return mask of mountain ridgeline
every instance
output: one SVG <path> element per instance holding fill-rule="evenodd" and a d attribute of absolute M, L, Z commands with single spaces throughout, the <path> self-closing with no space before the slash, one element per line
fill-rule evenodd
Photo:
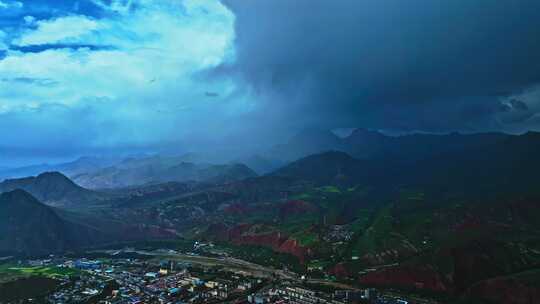
<path fill-rule="evenodd" d="M 323 152 L 305 157 L 291 163 L 271 173 L 271 175 L 307 180 L 321 185 L 328 184 L 337 184 L 353 186 L 358 184 L 383 186 L 389 188 L 407 185 L 411 187 L 428 186 L 434 189 L 449 188 L 457 188 L 482 191 L 513 192 L 519 191 L 528 193 L 537 189 L 535 177 L 540 167 L 540 133 L 531 132 L 517 136 L 503 134 L 443 135 L 411 135 L 399 137 L 386 137 L 376 132 L 364 131 L 357 131 L 344 141 L 348 142 L 355 141 L 358 145 L 349 146 L 350 153 L 338 151 Z M 360 153 L 362 145 L 370 146 L 365 149 L 372 152 Z"/>
<path fill-rule="evenodd" d="M 248 167 L 242 164 L 227 164 L 221 165 L 199 164 L 177 160 L 173 158 L 157 157 L 127 160 L 116 165 L 92 172 L 79 174 L 73 177 L 74 181 L 80 185 L 92 189 L 98 189 L 126 187 L 169 182 L 184 182 L 193 181 L 197 182 L 220 183 L 236 181 L 241 180 L 245 178 L 257 176 L 255 172 Z"/>
<path fill-rule="evenodd" d="M 108 158 L 84 157 L 72 162 L 55 165 L 42 165 L 0 170 L 0 179 L 4 178 L 14 180 L 13 184 L 24 184 L 27 176 L 40 175 L 44 172 L 53 172 L 60 173 L 70 178 L 74 183 L 88 189 L 109 189 L 167 182 L 185 182 L 189 181 L 215 183 L 222 183 L 240 180 L 258 175 L 250 167 L 238 162 L 223 164 L 214 164 L 206 163 L 191 153 L 179 156 L 155 156 L 135 157 L 123 159 Z M 30 179 L 27 183 L 34 183 Z M 253 162 L 258 161 L 254 157 Z M 196 160 L 201 162 L 192 162 Z"/>
<path fill-rule="evenodd" d="M 104 198 L 102 194 L 83 188 L 76 184 L 66 176 L 58 172 L 46 172 L 34 177 L 30 177 L 15 179 L 7 179 L 0 183 L 0 192 L 6 192 L 21 189 L 30 193 L 40 201 L 52 206 L 74 207 L 94 203 Z"/>
<path fill-rule="evenodd" d="M 480 149 L 495 144 L 504 142 L 520 136 L 499 133 L 489 133 L 467 134 L 454 133 L 441 135 L 431 134 L 414 134 L 398 136 L 389 136 L 377 131 L 357 129 L 346 137 L 340 137 L 327 130 L 309 130 L 299 133 L 284 144 L 278 145 L 265 154 L 267 157 L 281 159 L 289 162 L 313 154 L 329 151 L 341 151 L 360 159 L 391 158 L 397 160 L 417 160 L 433 156 L 438 154 L 458 152 L 468 150 Z M 521 136 L 535 136 L 534 131 Z"/>

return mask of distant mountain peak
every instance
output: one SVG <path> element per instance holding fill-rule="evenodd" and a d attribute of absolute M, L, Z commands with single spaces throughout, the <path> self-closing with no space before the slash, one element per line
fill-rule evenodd
<path fill-rule="evenodd" d="M 51 171 L 49 172 L 45 172 L 40 174 L 35 178 L 38 180 L 53 180 L 59 182 L 66 182 L 75 185 L 75 183 L 68 178 L 68 177 L 61 173 L 57 171 Z"/>
<path fill-rule="evenodd" d="M 287 177 L 302 180 L 313 181 L 321 185 L 327 185 L 337 183 L 342 184 L 354 179 L 354 177 L 362 173 L 364 163 L 344 152 L 338 151 L 327 151 L 305 157 L 293 162 L 286 166 L 270 174 L 276 176 Z"/>
<path fill-rule="evenodd" d="M 29 177 L 17 179 L 10 179 L 0 183 L 0 192 L 9 192 L 18 189 L 24 190 L 31 194 L 40 201 L 50 205 L 61 206 L 83 204 L 99 199 L 99 195 L 96 193 L 81 187 L 60 172 L 45 172 L 35 177 Z"/>
<path fill-rule="evenodd" d="M 374 135 L 381 136 L 385 136 L 384 134 L 376 130 L 372 130 L 361 128 L 356 128 L 349 136 L 349 137 L 354 136 L 363 136 L 368 135 L 372 136 Z"/>

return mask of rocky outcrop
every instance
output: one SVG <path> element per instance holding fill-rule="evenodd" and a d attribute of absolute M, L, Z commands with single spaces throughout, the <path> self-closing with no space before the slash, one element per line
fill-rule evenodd
<path fill-rule="evenodd" d="M 282 235 L 278 232 L 269 232 L 271 233 L 251 234 L 243 234 L 238 237 L 232 239 L 231 241 L 236 244 L 257 245 L 263 246 L 270 247 L 277 252 L 281 252 L 281 246 L 287 241 L 287 237 Z"/>
<path fill-rule="evenodd" d="M 294 239 L 288 238 L 286 241 L 281 244 L 277 251 L 283 253 L 287 253 L 295 256 L 299 259 L 300 263 L 304 264 L 306 258 L 310 255 L 311 255 L 311 249 L 301 246 L 298 241 Z"/>
<path fill-rule="evenodd" d="M 207 234 L 221 241 L 226 241 L 238 245 L 249 245 L 269 247 L 274 251 L 280 253 L 285 253 L 290 254 L 298 258 L 301 263 L 304 263 L 307 257 L 312 253 L 310 249 L 301 245 L 298 241 L 278 231 L 265 231 L 266 228 L 259 225 L 247 224 L 240 224 L 232 227 L 228 227 L 223 224 L 214 224 L 207 229 Z"/>

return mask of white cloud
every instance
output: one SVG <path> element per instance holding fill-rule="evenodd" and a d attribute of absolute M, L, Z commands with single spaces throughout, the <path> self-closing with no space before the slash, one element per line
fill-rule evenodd
<path fill-rule="evenodd" d="M 84 40 L 86 35 L 87 36 L 94 34 L 91 32 L 100 30 L 100 23 L 85 16 L 68 16 L 66 17 L 62 17 L 52 20 L 37 21 L 37 30 L 28 30 L 17 40 L 13 43 L 19 46 L 26 46 L 74 42 Z"/>
<path fill-rule="evenodd" d="M 105 10 L 118 13 L 125 14 L 129 12 L 132 7 L 134 1 L 130 0 L 125 1 L 119 0 L 113 0 L 108 4 L 101 0 L 91 0 L 93 3 Z"/>
<path fill-rule="evenodd" d="M 211 117 L 213 108 L 219 113 L 232 113 L 240 111 L 244 100 L 234 101 L 228 96 L 235 90 L 235 83 L 226 79 L 210 81 L 198 80 L 200 73 L 234 58 L 234 15 L 218 1 L 210 0 L 185 1 L 165 0 L 113 1 L 108 5 L 101 1 L 94 1 L 111 13 L 104 18 L 96 19 L 82 15 L 61 16 L 47 20 L 35 20 L 36 27 L 27 29 L 14 39 L 14 44 L 28 47 L 42 45 L 72 45 L 68 48 L 52 48 L 39 52 L 8 51 L 8 56 L 0 61 L 0 114 L 21 113 L 60 120 L 70 113 L 75 116 L 81 113 L 91 113 L 97 117 L 80 119 L 70 128 L 80 128 L 86 134 L 92 129 L 92 145 L 108 145 L 127 138 L 136 143 L 147 142 L 150 138 L 157 141 L 189 131 L 190 127 L 197 123 L 216 124 L 217 118 Z M 207 91 L 219 92 L 219 98 L 204 97 Z M 26 125 L 20 127 L 33 128 L 32 119 L 27 118 Z M 0 122 L 0 136 L 3 128 Z"/>
<path fill-rule="evenodd" d="M 26 16 L 25 15 L 24 20 L 27 25 L 33 25 L 36 19 L 35 17 L 31 16 Z"/>
<path fill-rule="evenodd" d="M 22 2 L 16 1 L 14 1 L 0 0 L 0 9 L 19 9 L 23 7 L 24 6 Z"/>

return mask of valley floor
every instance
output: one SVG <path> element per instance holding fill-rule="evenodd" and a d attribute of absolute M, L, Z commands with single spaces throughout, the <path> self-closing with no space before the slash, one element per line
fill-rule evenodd
<path fill-rule="evenodd" d="M 308 297 L 316 303 L 388 303 L 438 303 L 435 301 L 417 298 L 412 302 L 404 295 L 362 288 L 343 283 L 307 278 L 293 272 L 261 265 L 231 257 L 210 257 L 162 249 L 152 250 L 126 249 L 128 250 L 106 250 L 92 251 L 76 256 L 61 256 L 44 259 L 13 261 L 5 261 L 0 268 L 0 276 L 7 279 L 0 286 L 0 290 L 10 287 L 10 292 L 1 294 L 0 303 L 24 303 L 31 299 L 40 303 L 156 303 L 164 301 L 168 303 L 182 303 L 187 300 L 196 303 L 253 303 L 260 300 L 287 303 L 301 303 L 301 297 Z M 28 284 L 42 284 L 42 288 L 29 288 Z M 15 290 L 32 290 L 32 293 L 20 293 Z M 36 278 L 48 279 L 46 282 L 36 281 Z"/>

